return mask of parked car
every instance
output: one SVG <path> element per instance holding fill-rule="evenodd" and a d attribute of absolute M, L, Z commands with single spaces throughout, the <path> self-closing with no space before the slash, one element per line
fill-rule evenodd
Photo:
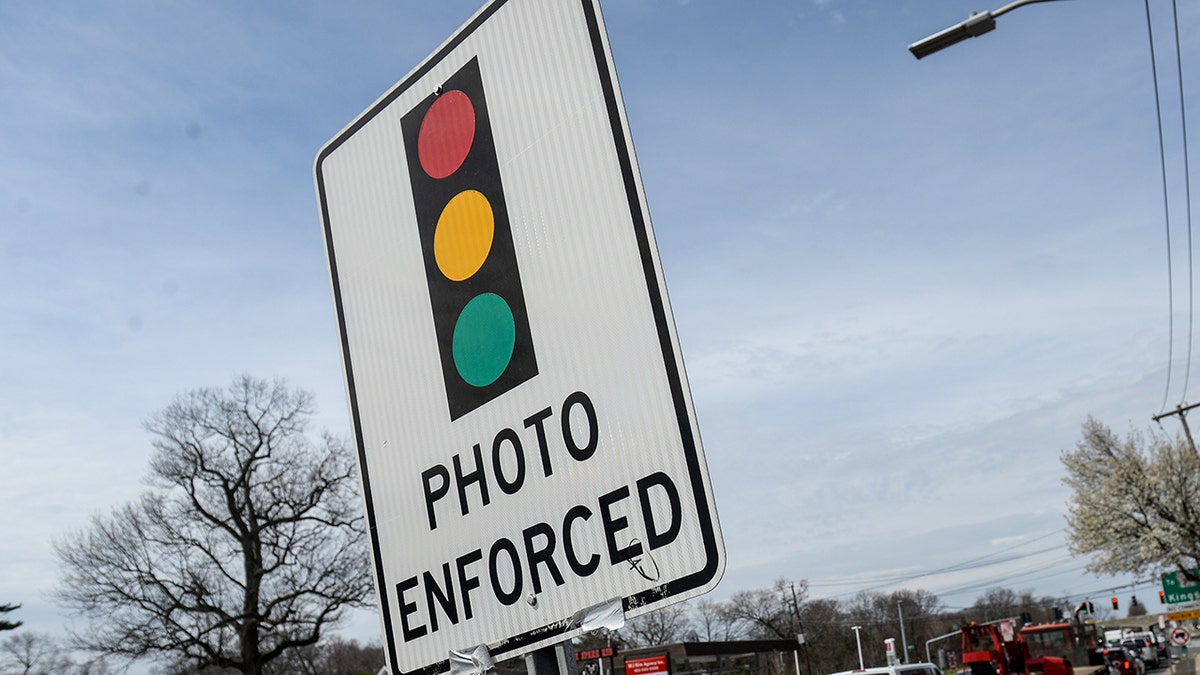
<path fill-rule="evenodd" d="M 1110 675 L 1145 675 L 1146 669 L 1146 664 L 1140 657 L 1132 653 L 1123 646 L 1111 646 L 1100 650 L 1109 668 Z"/>

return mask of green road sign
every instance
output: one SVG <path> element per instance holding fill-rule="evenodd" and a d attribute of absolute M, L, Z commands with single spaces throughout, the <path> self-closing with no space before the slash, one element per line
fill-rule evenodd
<path fill-rule="evenodd" d="M 1170 572 L 1162 575 L 1162 588 L 1165 595 L 1165 599 L 1168 604 L 1177 604 L 1187 602 L 1200 601 L 1200 582 L 1187 580 L 1181 572 Z M 1194 568 L 1188 571 L 1200 579 L 1200 571 Z"/>

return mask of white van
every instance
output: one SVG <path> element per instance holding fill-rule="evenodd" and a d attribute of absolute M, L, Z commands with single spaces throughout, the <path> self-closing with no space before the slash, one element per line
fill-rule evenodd
<path fill-rule="evenodd" d="M 943 675 L 941 670 L 935 665 L 931 663 L 916 663 L 914 664 L 900 664 L 893 666 L 886 666 L 852 670 L 835 673 L 830 675 Z"/>

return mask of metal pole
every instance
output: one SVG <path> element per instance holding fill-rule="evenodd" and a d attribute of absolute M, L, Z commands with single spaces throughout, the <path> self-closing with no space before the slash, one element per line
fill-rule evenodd
<path fill-rule="evenodd" d="M 795 590 L 795 584 L 791 582 L 790 586 L 793 603 L 793 609 L 797 622 L 798 636 L 797 634 L 798 642 L 802 647 L 805 652 L 805 665 L 810 674 L 813 672 L 811 662 L 809 657 L 810 653 L 807 647 L 804 637 L 804 631 L 803 622 L 801 618 L 797 597 Z M 799 661 L 797 661 L 797 675 L 801 675 L 800 670 Z"/>
<path fill-rule="evenodd" d="M 961 634 L 961 630 L 957 630 L 952 632 L 932 638 L 926 641 L 926 647 L 927 661 L 932 662 L 930 648 L 930 644 L 934 642 Z"/>
<path fill-rule="evenodd" d="M 902 663 L 909 664 L 907 644 L 902 609 L 902 602 L 897 602 L 901 632 L 902 650 L 903 654 L 902 659 Z"/>
<path fill-rule="evenodd" d="M 527 670 L 530 675 L 578 675 L 573 647 L 569 640 L 552 646 L 542 648 L 527 654 L 525 658 Z"/>
<path fill-rule="evenodd" d="M 857 625 L 851 627 L 855 633 L 859 659 L 860 665 L 860 670 L 865 669 L 863 661 L 863 655 L 862 651 L 860 635 L 860 631 L 862 627 Z"/>
<path fill-rule="evenodd" d="M 793 654 L 794 656 L 796 675 L 801 675 L 801 672 L 799 659 L 798 650 L 794 650 Z"/>

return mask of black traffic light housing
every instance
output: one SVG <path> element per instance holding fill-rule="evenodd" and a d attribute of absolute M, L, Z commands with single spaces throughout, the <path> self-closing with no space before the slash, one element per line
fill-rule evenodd
<path fill-rule="evenodd" d="M 1165 604 L 1165 592 L 1161 590 L 1158 593 L 1160 604 Z"/>
<path fill-rule="evenodd" d="M 1113 610 L 1117 610 L 1119 609 L 1119 605 L 1118 598 L 1114 596 L 1114 597 L 1111 598 L 1112 608 Z"/>
<path fill-rule="evenodd" d="M 402 118 L 401 125 L 432 310 L 451 420 L 457 419 L 535 376 L 538 370 L 497 155 L 478 61 L 474 58 Z"/>

